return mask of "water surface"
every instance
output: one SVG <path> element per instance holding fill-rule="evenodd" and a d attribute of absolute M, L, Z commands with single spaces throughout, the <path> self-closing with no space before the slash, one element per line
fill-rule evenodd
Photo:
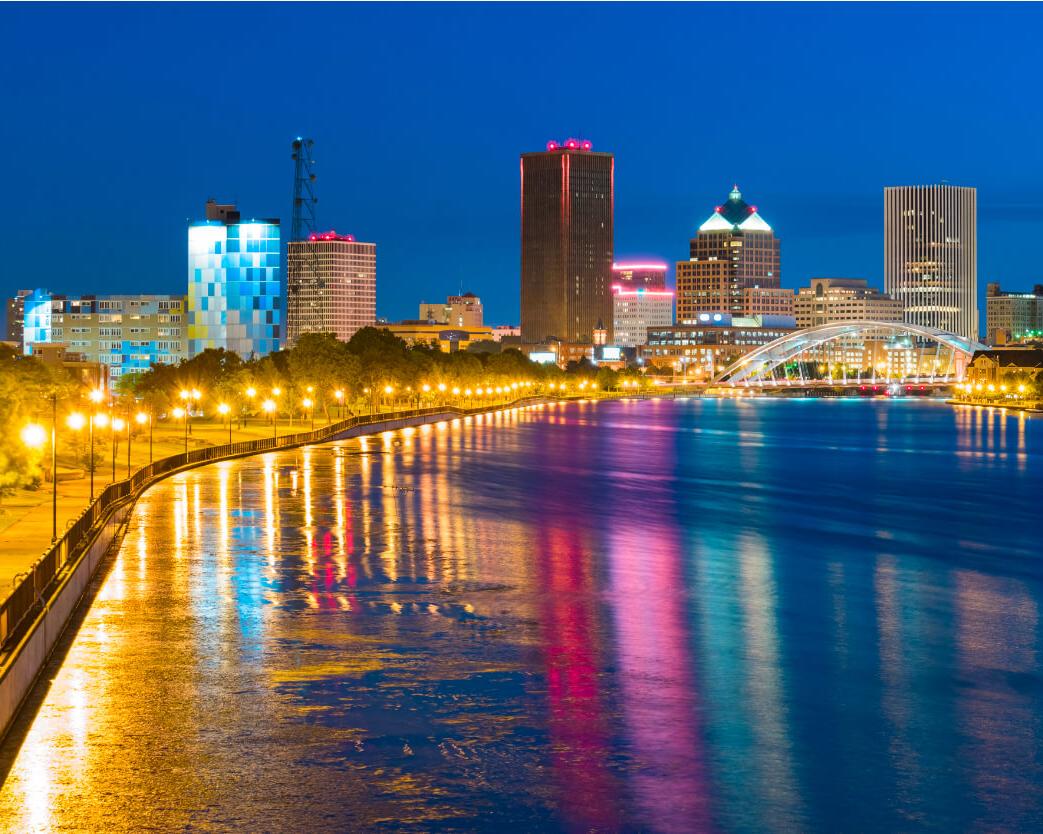
<path fill-rule="evenodd" d="M 522 410 L 215 465 L 180 474 L 151 489 L 137 506 L 120 549 L 62 663 L 49 669 L 36 703 L 3 750 L 0 822 L 7 830 L 540 830 L 745 831 L 1038 830 L 1043 823 L 1043 680 L 1041 673 L 1043 422 L 1020 415 L 912 401 L 687 400 L 572 404 Z"/>

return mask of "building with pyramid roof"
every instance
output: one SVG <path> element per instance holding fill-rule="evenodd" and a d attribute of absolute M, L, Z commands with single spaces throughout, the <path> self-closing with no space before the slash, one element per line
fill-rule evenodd
<path fill-rule="evenodd" d="M 777 315 L 793 316 L 794 292 L 780 288 L 780 243 L 772 228 L 759 214 L 756 206 L 748 204 L 736 184 L 722 205 L 716 206 L 713 212 L 699 228 L 690 243 L 690 258 L 676 264 L 676 320 L 678 324 L 696 324 L 700 313 L 727 313 L 737 316 Z"/>

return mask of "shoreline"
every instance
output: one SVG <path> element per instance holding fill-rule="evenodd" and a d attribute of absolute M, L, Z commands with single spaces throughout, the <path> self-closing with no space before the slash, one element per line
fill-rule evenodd
<path fill-rule="evenodd" d="M 330 442 L 448 420 L 546 404 L 546 397 L 528 397 L 513 401 L 475 409 L 435 408 L 377 415 L 379 419 L 354 418 L 313 431 L 272 439 L 205 448 L 163 459 L 140 469 L 126 480 L 111 485 L 84 512 L 80 519 L 45 552 L 44 556 L 31 565 L 25 577 L 0 604 L 0 627 L 5 645 L 0 645 L 0 744 L 6 738 L 68 626 L 82 606 L 94 578 L 114 543 L 118 541 L 139 498 L 151 487 L 174 474 L 219 462 Z"/>

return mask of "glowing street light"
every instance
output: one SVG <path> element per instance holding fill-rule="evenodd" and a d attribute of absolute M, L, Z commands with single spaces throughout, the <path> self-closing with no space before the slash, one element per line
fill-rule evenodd
<path fill-rule="evenodd" d="M 315 403 L 309 396 L 302 399 L 302 407 L 308 412 L 311 419 L 311 430 L 314 431 L 314 413 L 313 408 Z M 309 390 L 311 390 L 311 386 L 309 386 Z"/>
<path fill-rule="evenodd" d="M 140 426 L 149 425 L 149 464 L 153 464 L 153 423 L 151 413 L 143 412 L 139 411 L 135 416 L 135 420 Z"/>
<path fill-rule="evenodd" d="M 52 542 L 56 541 L 56 519 L 57 515 L 56 506 L 56 486 L 57 482 L 56 461 L 56 405 L 57 395 L 52 393 L 52 423 L 50 439 L 51 443 L 52 508 Z M 47 433 L 43 426 L 35 423 L 29 423 L 22 429 L 20 435 L 23 443 L 30 448 L 41 448 L 47 442 Z"/>
<path fill-rule="evenodd" d="M 230 446 L 232 442 L 232 430 L 231 407 L 226 403 L 223 402 L 218 404 L 217 410 L 220 415 L 227 417 L 228 425 L 228 442 Z"/>
<path fill-rule="evenodd" d="M 117 436 L 126 426 L 125 421 L 121 418 L 117 417 L 113 417 L 109 423 L 109 427 L 111 431 L 112 443 L 112 482 L 114 483 L 116 479 Z"/>
<path fill-rule="evenodd" d="M 277 405 L 274 399 L 265 399 L 262 404 L 262 410 L 267 414 L 271 415 L 273 423 L 273 440 L 277 440 Z"/>

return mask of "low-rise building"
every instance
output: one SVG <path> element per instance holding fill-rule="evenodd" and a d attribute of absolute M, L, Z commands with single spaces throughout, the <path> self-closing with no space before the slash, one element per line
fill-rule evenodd
<path fill-rule="evenodd" d="M 110 384 L 124 374 L 147 371 L 154 364 L 176 364 L 187 357 L 186 330 L 186 299 L 180 295 L 95 295 L 71 296 L 54 294 L 44 289 L 36 289 L 25 299 L 23 350 L 25 354 L 38 355 L 49 342 L 65 345 L 68 353 L 82 356 L 86 362 L 107 365 Z"/>
<path fill-rule="evenodd" d="M 664 289 L 647 289 L 643 286 L 631 286 L 624 284 L 614 284 L 613 289 L 613 307 L 615 344 L 623 348 L 640 346 L 646 344 L 648 327 L 668 327 L 673 322 L 674 295 L 672 291 Z"/>
<path fill-rule="evenodd" d="M 521 331 L 519 325 L 497 325 L 492 327 L 493 339 L 499 342 L 505 341 L 516 343 L 520 341 Z"/>
<path fill-rule="evenodd" d="M 901 322 L 903 317 L 903 309 L 900 301 L 869 286 L 867 280 L 852 278 L 811 278 L 809 286 L 798 289 L 794 305 L 794 314 L 797 325 L 800 329 L 826 324 L 847 321 L 866 321 Z"/>
<path fill-rule="evenodd" d="M 384 326 L 392 333 L 410 344 L 426 344 L 437 347 L 444 352 L 453 352 L 466 349 L 472 342 L 493 341 L 492 329 L 488 327 L 456 327 L 445 324 L 433 323 L 424 319 L 424 321 L 405 321 Z"/>
<path fill-rule="evenodd" d="M 480 328 L 484 326 L 483 317 L 483 306 L 479 297 L 469 292 L 455 296 L 448 296 L 444 304 L 431 304 L 421 301 L 418 319 L 457 328 Z"/>
<path fill-rule="evenodd" d="M 1043 374 L 1043 348 L 1035 347 L 997 347 L 991 349 L 975 352 L 968 366 L 965 379 L 971 384 L 994 385 L 1027 383 L 1037 381 Z"/>
<path fill-rule="evenodd" d="M 986 310 L 986 339 L 989 344 L 1002 345 L 1008 343 L 1043 337 L 1043 285 L 1039 284 L 1035 285 L 1032 292 L 1006 292 L 1001 290 L 1000 283 L 987 283 Z"/>
<path fill-rule="evenodd" d="M 718 372 L 750 351 L 793 332 L 797 326 L 792 316 L 733 317 L 729 312 L 697 313 L 698 323 L 674 325 L 648 329 L 647 342 L 639 351 L 640 358 L 647 363 L 662 367 L 671 367 L 679 374 L 699 379 L 712 379 Z"/>

